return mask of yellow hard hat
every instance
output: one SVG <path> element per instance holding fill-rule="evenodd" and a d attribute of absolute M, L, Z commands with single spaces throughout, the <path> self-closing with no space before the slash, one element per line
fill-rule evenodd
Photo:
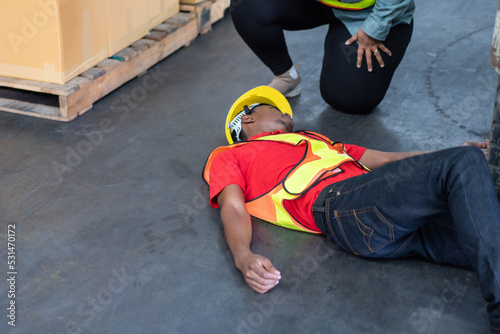
<path fill-rule="evenodd" d="M 234 141 L 231 134 L 232 131 L 236 132 L 236 137 L 238 137 L 241 130 L 241 118 L 245 113 L 248 108 L 258 104 L 268 104 L 276 107 L 283 113 L 287 113 L 292 117 L 293 117 L 291 108 L 287 100 L 280 92 L 273 88 L 268 86 L 259 86 L 248 91 L 238 98 L 234 103 L 228 113 L 225 124 L 225 132 L 228 141 L 231 145 Z"/>

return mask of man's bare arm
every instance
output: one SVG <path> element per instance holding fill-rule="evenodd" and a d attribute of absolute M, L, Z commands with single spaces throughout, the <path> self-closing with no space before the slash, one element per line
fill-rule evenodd
<path fill-rule="evenodd" d="M 251 218 L 246 208 L 242 189 L 238 185 L 232 184 L 225 187 L 217 197 L 217 201 L 221 209 L 221 218 L 225 234 L 226 240 L 231 251 L 236 266 L 242 273 L 248 286 L 259 293 L 264 293 L 276 286 L 281 278 L 281 274 L 272 264 L 270 260 L 251 251 L 250 247 L 252 232 Z"/>
<path fill-rule="evenodd" d="M 367 148 L 365 152 L 359 160 L 359 162 L 368 168 L 372 170 L 394 161 L 400 160 L 406 158 L 431 152 L 420 151 L 408 152 L 386 152 L 368 149 Z M 485 156 L 489 148 L 489 140 L 485 140 L 485 142 L 481 143 L 473 141 L 466 141 L 460 146 L 474 146 L 485 150 Z"/>
<path fill-rule="evenodd" d="M 422 151 L 408 152 L 386 152 L 368 149 L 367 149 L 359 160 L 359 162 L 371 170 L 378 168 L 391 162 L 414 156 L 422 154 L 427 153 Z"/>

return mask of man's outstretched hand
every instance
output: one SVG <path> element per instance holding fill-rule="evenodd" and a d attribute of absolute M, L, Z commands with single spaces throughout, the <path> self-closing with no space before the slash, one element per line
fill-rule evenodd
<path fill-rule="evenodd" d="M 246 208 L 243 190 L 239 185 L 234 184 L 230 184 L 223 189 L 218 196 L 217 201 L 221 209 L 221 219 L 223 224 L 226 240 L 233 256 L 234 262 L 236 266 L 242 273 L 248 286 L 258 293 L 265 293 L 276 286 L 281 278 L 281 274 L 272 264 L 270 260 L 251 251 L 250 247 L 252 235 L 252 231 L 251 216 Z"/>
<path fill-rule="evenodd" d="M 281 278 L 281 274 L 273 265 L 270 260 L 260 255 L 252 253 L 250 253 L 238 262 L 238 267 L 242 273 L 248 286 L 255 291 L 262 294 L 265 293 L 276 286 Z"/>
<path fill-rule="evenodd" d="M 460 146 L 474 146 L 484 150 L 485 157 L 488 158 L 488 154 L 489 150 L 490 142 L 488 139 L 485 139 L 485 142 L 479 143 L 481 142 L 471 141 L 466 141 Z"/>

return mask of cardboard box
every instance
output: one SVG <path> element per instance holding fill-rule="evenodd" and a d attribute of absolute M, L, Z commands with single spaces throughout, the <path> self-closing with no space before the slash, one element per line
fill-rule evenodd
<path fill-rule="evenodd" d="M 179 2 L 182 4 L 186 4 L 193 5 L 197 4 L 203 1 L 206 1 L 204 0 L 180 0 Z"/>
<path fill-rule="evenodd" d="M 132 44 L 149 33 L 150 30 L 165 20 L 179 12 L 179 0 L 24 0 L 18 1 L 0 0 L 0 76 L 4 76 L 59 84 L 63 84 L 100 62 Z"/>
<path fill-rule="evenodd" d="M 20 1 L 0 0 L 0 75 L 10 77 L 62 84 L 68 81 L 108 57 L 108 42 L 106 10 L 106 2 L 101 0 L 24 0 Z"/>
<path fill-rule="evenodd" d="M 167 19 L 179 12 L 179 0 L 107 0 L 109 52 L 109 56 L 111 56 L 140 39 L 148 34 L 150 30 Z"/>

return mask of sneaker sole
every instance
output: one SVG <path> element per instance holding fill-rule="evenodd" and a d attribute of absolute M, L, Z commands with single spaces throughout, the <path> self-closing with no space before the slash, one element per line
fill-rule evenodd
<path fill-rule="evenodd" d="M 292 89 L 282 95 L 286 96 L 284 97 L 293 97 L 299 95 L 301 92 L 301 83 L 300 83 Z"/>

